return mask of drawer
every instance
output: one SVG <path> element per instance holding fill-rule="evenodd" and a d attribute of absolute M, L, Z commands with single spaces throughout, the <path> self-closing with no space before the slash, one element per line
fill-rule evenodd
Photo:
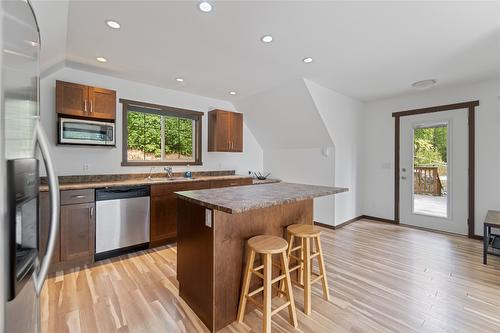
<path fill-rule="evenodd" d="M 174 192 L 191 190 L 208 189 L 211 187 L 208 181 L 195 181 L 193 182 L 175 183 L 171 184 L 151 185 L 151 196 L 159 196 L 172 194 Z"/>
<path fill-rule="evenodd" d="M 217 180 L 211 181 L 211 188 L 218 188 L 236 186 L 252 185 L 252 183 L 253 183 L 251 178 L 237 178 L 239 179 L 235 179 Z"/>
<path fill-rule="evenodd" d="M 69 190 L 61 191 L 60 194 L 61 205 L 66 205 L 84 203 L 90 203 L 95 201 L 95 189 L 83 189 L 81 190 Z"/>

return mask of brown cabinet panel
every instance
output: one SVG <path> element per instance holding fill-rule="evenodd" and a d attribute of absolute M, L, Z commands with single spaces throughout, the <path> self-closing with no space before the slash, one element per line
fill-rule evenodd
<path fill-rule="evenodd" d="M 213 152 L 217 151 L 222 152 L 243 152 L 243 114 L 221 110 L 213 110 L 208 113 L 208 151 Z"/>
<path fill-rule="evenodd" d="M 115 120 L 116 116 L 116 91 L 79 84 L 61 81 L 56 81 L 56 112 L 60 115 L 65 115 L 108 120 Z"/>
<path fill-rule="evenodd" d="M 213 188 L 220 188 L 224 187 L 237 186 L 252 185 L 253 183 L 251 178 L 241 178 L 243 179 L 225 180 L 215 180 L 210 182 L 210 187 Z"/>
<path fill-rule="evenodd" d="M 60 234 L 61 242 L 61 261 L 74 261 L 93 258 L 95 246 L 95 203 L 83 203 L 81 204 L 76 204 L 61 206 Z"/>
<path fill-rule="evenodd" d="M 95 189 L 82 189 L 80 190 L 65 190 L 60 192 L 60 199 L 61 205 L 77 204 L 82 203 L 90 203 L 95 201 Z"/>
<path fill-rule="evenodd" d="M 50 197 L 48 192 L 40 192 L 39 197 L 39 255 L 41 260 L 45 254 L 47 246 L 48 239 L 50 226 Z M 54 270 L 55 265 L 59 264 L 60 260 L 60 242 L 59 231 L 56 238 L 56 243 L 54 253 L 51 261 L 50 270 Z"/>
<path fill-rule="evenodd" d="M 60 81 L 56 81 L 56 111 L 58 114 L 65 115 L 78 116 L 82 117 L 88 115 L 88 110 L 89 106 L 88 95 L 89 87 L 85 85 L 78 84 Z"/>
<path fill-rule="evenodd" d="M 151 187 L 151 201 L 150 246 L 153 247 L 168 243 L 169 242 L 175 240 L 177 233 L 177 197 L 174 192 L 187 190 L 208 189 L 211 184 L 207 181 L 198 182 L 179 184 L 153 185 Z"/>
<path fill-rule="evenodd" d="M 230 120 L 230 151 L 235 152 L 243 152 L 243 114 L 239 113 L 231 113 Z"/>
<path fill-rule="evenodd" d="M 104 89 L 102 88 L 90 87 L 89 91 L 90 109 L 90 116 L 95 118 L 104 119 L 114 120 L 116 117 L 116 92 L 112 90 Z"/>

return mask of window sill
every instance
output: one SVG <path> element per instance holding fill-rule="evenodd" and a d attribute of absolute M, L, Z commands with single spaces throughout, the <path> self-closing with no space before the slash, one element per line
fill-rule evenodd
<path fill-rule="evenodd" d="M 128 162 L 123 162 L 122 161 L 121 166 L 184 166 L 191 165 L 189 166 L 203 165 L 202 161 L 194 161 L 190 162 L 180 161 L 170 161 L 172 162 L 166 161 L 126 161 Z"/>

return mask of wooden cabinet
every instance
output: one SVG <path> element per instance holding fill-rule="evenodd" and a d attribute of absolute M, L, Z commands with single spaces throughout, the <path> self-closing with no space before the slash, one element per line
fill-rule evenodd
<path fill-rule="evenodd" d="M 112 120 L 116 119 L 116 91 L 73 83 L 61 81 L 56 81 L 56 112 L 60 115 L 74 116 L 107 120 Z"/>
<path fill-rule="evenodd" d="M 95 213 L 94 190 L 90 189 L 76 190 L 60 191 L 60 198 L 61 202 L 60 211 L 60 224 L 56 240 L 56 244 L 49 271 L 53 271 L 73 267 L 80 264 L 92 263 L 95 250 Z M 46 250 L 50 225 L 50 197 L 48 192 L 41 192 L 39 196 L 39 239 L 40 257 L 44 256 Z"/>
<path fill-rule="evenodd" d="M 236 186 L 252 185 L 253 183 L 252 179 L 250 178 L 243 178 L 239 179 L 234 179 L 218 180 L 214 180 L 210 182 L 210 188 L 218 188 Z"/>
<path fill-rule="evenodd" d="M 61 240 L 60 250 L 61 254 L 61 261 L 65 262 L 70 261 L 92 261 L 95 249 L 95 202 L 78 204 L 66 205 L 61 206 L 60 234 Z"/>
<path fill-rule="evenodd" d="M 213 110 L 208 113 L 208 152 L 243 152 L 243 114 L 221 110 Z"/>
<path fill-rule="evenodd" d="M 154 247 L 175 241 L 177 234 L 177 197 L 174 192 L 189 190 L 208 189 L 210 186 L 210 182 L 198 182 L 175 184 L 151 185 L 151 210 L 150 233 L 150 247 Z"/>

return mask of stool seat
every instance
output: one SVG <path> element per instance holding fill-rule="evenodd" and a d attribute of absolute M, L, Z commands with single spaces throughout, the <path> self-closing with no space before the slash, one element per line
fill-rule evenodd
<path fill-rule="evenodd" d="M 248 244 L 251 249 L 258 253 L 265 254 L 278 254 L 286 251 L 288 247 L 288 243 L 283 239 L 279 237 L 266 235 L 259 235 L 261 236 L 256 236 L 248 240 Z"/>
<path fill-rule="evenodd" d="M 297 237 L 304 238 L 316 237 L 320 235 L 321 234 L 321 230 L 313 225 L 303 224 L 294 224 L 287 227 L 288 232 L 293 235 Z"/>

